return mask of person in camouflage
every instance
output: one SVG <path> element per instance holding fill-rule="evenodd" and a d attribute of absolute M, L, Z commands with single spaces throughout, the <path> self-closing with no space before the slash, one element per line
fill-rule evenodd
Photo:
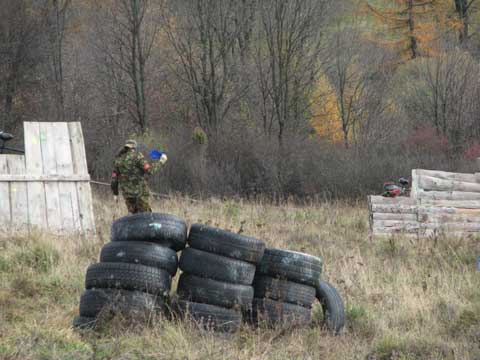
<path fill-rule="evenodd" d="M 120 190 L 125 200 L 129 213 L 148 212 L 152 211 L 149 201 L 150 195 L 146 179 L 148 175 L 157 171 L 167 160 L 167 156 L 163 153 L 159 160 L 152 164 L 147 161 L 141 153 L 137 151 L 137 144 L 135 140 L 128 140 L 115 159 L 111 182 L 111 188 L 114 196 L 118 196 Z"/>

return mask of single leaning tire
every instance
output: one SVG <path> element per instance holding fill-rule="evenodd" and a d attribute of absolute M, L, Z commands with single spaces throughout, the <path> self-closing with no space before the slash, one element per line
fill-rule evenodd
<path fill-rule="evenodd" d="M 86 330 L 88 330 L 95 329 L 97 322 L 96 318 L 94 317 L 76 316 L 72 322 L 72 326 L 77 329 Z"/>
<path fill-rule="evenodd" d="M 182 300 L 187 300 L 199 303 L 204 303 L 229 308 L 237 306 L 250 308 L 254 294 L 252 286 L 227 283 L 183 273 L 180 277 L 177 289 L 177 293 Z"/>
<path fill-rule="evenodd" d="M 262 299 L 254 297 L 252 305 L 252 315 L 251 320 L 256 324 L 264 322 L 269 326 L 291 327 L 306 326 L 311 322 L 311 310 L 305 307 L 288 303 L 280 302 L 264 298 Z"/>
<path fill-rule="evenodd" d="M 262 260 L 257 267 L 257 272 L 260 274 L 281 278 L 315 287 L 317 284 L 321 274 L 322 268 L 322 261 L 320 258 L 310 255 L 298 252 L 278 249 L 274 248 L 266 248 Z"/>
<path fill-rule="evenodd" d="M 84 291 L 80 299 L 80 316 L 88 318 L 95 318 L 101 315 L 116 315 L 121 314 L 128 317 L 136 318 L 140 320 L 144 320 L 148 318 L 154 313 L 163 308 L 163 299 L 154 295 L 136 291 L 131 291 L 111 289 L 92 289 Z"/>
<path fill-rule="evenodd" d="M 265 247 L 265 243 L 255 238 L 233 233 L 228 231 L 199 224 L 195 224 L 191 226 L 188 240 L 188 244 L 193 248 L 252 263 L 256 264 L 261 260 Z"/>
<path fill-rule="evenodd" d="M 310 308 L 315 300 L 316 295 L 316 291 L 315 287 L 270 277 L 268 276 L 259 275 L 255 277 L 253 285 L 256 298 L 266 298 L 278 301 L 299 305 Z"/>
<path fill-rule="evenodd" d="M 242 320 L 242 316 L 240 311 L 232 309 L 228 309 L 214 305 L 191 302 L 190 301 L 178 300 L 174 305 L 174 310 L 181 318 L 193 320 L 198 325 L 207 330 L 232 333 L 238 331 L 241 325 Z"/>
<path fill-rule="evenodd" d="M 112 224 L 111 233 L 111 239 L 113 242 L 124 241 L 132 241 L 151 242 L 174 249 L 176 251 L 180 251 L 185 247 L 187 236 L 187 227 L 186 222 L 174 215 L 154 213 L 139 213 L 120 218 Z"/>
<path fill-rule="evenodd" d="M 129 242 L 112 242 L 107 244 L 102 248 L 100 256 L 100 262 L 132 263 L 163 269 L 173 276 L 175 275 L 178 267 L 178 259 L 175 251 L 169 248 L 152 243 L 144 242 Z"/>
<path fill-rule="evenodd" d="M 97 288 L 113 288 L 129 290 L 136 290 L 154 294 L 167 295 L 171 286 L 171 276 L 164 270 L 152 267 L 141 265 L 125 263 L 97 263 L 92 265 L 87 269 L 86 278 L 86 289 Z"/>
<path fill-rule="evenodd" d="M 319 281 L 317 285 L 316 292 L 316 296 L 321 305 L 324 316 L 324 323 L 327 329 L 335 333 L 339 333 L 345 325 L 345 309 L 343 301 L 337 290 L 332 285 L 327 282 L 323 281 Z"/>
<path fill-rule="evenodd" d="M 255 265 L 250 263 L 199 250 L 188 247 L 182 253 L 179 265 L 181 270 L 190 274 L 225 282 L 236 284 L 251 285 L 255 274 Z"/>

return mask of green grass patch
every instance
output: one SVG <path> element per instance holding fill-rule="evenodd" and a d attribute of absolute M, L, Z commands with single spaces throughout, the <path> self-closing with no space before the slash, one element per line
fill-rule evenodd
<path fill-rule="evenodd" d="M 56 267 L 59 263 L 60 259 L 60 255 L 58 251 L 50 245 L 44 243 L 38 242 L 22 248 L 16 252 L 13 256 L 13 262 L 20 266 L 24 267 L 28 267 L 36 271 L 43 272 L 47 272 L 51 270 Z"/>

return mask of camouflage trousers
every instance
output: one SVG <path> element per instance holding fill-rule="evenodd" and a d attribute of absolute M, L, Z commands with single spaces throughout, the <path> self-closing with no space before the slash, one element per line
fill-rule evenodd
<path fill-rule="evenodd" d="M 148 194 L 147 196 L 135 197 L 125 197 L 125 201 L 128 211 L 133 214 L 135 213 L 148 212 L 152 212 L 151 206 L 150 206 Z"/>

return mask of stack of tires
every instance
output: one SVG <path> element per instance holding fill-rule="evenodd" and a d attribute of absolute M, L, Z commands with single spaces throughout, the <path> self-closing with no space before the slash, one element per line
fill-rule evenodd
<path fill-rule="evenodd" d="M 191 227 L 188 239 L 189 247 L 183 251 L 180 260 L 180 268 L 183 272 L 180 277 L 177 289 L 178 298 L 175 309 L 181 317 L 188 317 L 204 328 L 211 330 L 226 332 L 234 332 L 238 330 L 242 321 L 242 310 L 251 308 L 254 292 L 252 285 L 257 265 L 262 258 L 265 246 L 262 241 L 249 237 L 210 227 L 205 225 L 196 224 Z"/>
<path fill-rule="evenodd" d="M 264 322 L 269 326 L 307 326 L 311 320 L 311 309 L 316 297 L 316 287 L 319 281 L 322 269 L 322 262 L 320 258 L 297 252 L 271 248 L 266 248 L 261 262 L 257 267 L 254 283 L 254 297 L 251 312 L 248 319 L 256 324 Z"/>
<path fill-rule="evenodd" d="M 187 226 L 183 220 L 173 215 L 150 213 L 140 213 L 118 219 L 112 224 L 111 235 L 112 242 L 107 244 L 101 249 L 100 262 L 88 267 L 86 277 L 86 289 L 80 300 L 80 315 L 74 319 L 74 326 L 83 327 L 93 324 L 100 315 L 112 315 L 121 314 L 129 319 L 145 321 L 153 314 L 164 310 L 166 297 L 169 295 L 172 277 L 176 274 L 178 266 L 177 252 L 185 247 L 187 235 Z"/>

